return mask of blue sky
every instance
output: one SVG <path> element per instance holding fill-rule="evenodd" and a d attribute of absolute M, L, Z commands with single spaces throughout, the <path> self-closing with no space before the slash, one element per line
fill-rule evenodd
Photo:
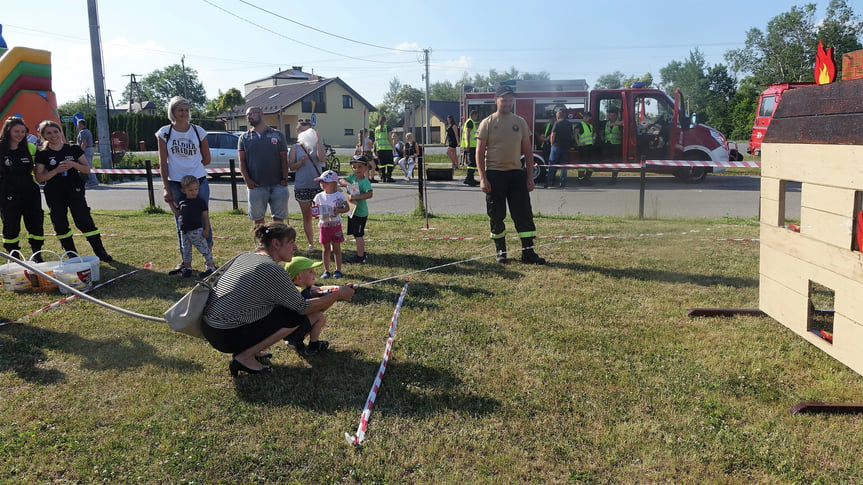
<path fill-rule="evenodd" d="M 463 74 L 488 73 L 489 69 L 506 70 L 513 67 L 523 72 L 547 71 L 552 79 L 586 79 L 591 86 L 599 76 L 617 71 L 638 76 L 650 71 L 658 81 L 660 69 L 673 60 L 683 60 L 697 47 L 710 65 L 724 62 L 725 50 L 742 47 L 748 30 L 754 26 L 765 31 L 768 20 L 803 3 L 783 0 L 706 2 L 672 0 L 598 2 L 434 1 L 373 2 L 249 0 L 149 0 L 142 2 L 103 0 L 98 3 L 106 83 L 117 103 L 131 73 L 144 75 L 184 59 L 187 66 L 196 69 L 210 99 L 233 86 L 241 90 L 244 83 L 295 66 L 326 77 L 340 77 L 373 104 L 381 103 L 392 78 L 423 90 L 422 49 L 430 49 L 430 81 L 457 81 Z M 35 4 L 18 0 L 4 0 L 0 20 L 8 47 L 25 46 L 52 51 L 53 87 L 60 103 L 73 100 L 93 89 L 86 0 L 41 0 Z M 818 0 L 817 18 L 823 17 L 828 0 Z M 268 14 L 256 6 L 279 15 Z"/>

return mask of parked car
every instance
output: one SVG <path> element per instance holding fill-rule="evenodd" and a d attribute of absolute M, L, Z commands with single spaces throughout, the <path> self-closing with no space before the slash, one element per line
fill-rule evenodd
<path fill-rule="evenodd" d="M 208 132 L 207 139 L 209 145 L 211 157 L 211 162 L 207 168 L 230 168 L 229 160 L 233 159 L 235 162 L 235 168 L 239 173 L 238 142 L 239 138 L 237 135 L 223 131 L 213 131 Z M 214 179 L 226 174 L 216 174 L 209 175 Z"/>

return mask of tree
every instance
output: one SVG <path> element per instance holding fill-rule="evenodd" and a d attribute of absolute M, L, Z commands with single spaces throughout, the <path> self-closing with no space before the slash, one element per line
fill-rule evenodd
<path fill-rule="evenodd" d="M 728 72 L 727 66 L 720 64 L 712 66 L 708 65 L 702 53 L 696 48 L 685 62 L 674 60 L 660 70 L 661 82 L 659 86 L 671 96 L 677 88 L 683 93 L 687 106 L 682 107 L 687 111 L 696 112 L 704 115 L 703 119 L 725 134 L 729 132 L 734 128 L 729 119 L 729 103 L 736 93 L 736 82 Z"/>
<path fill-rule="evenodd" d="M 58 107 L 58 113 L 62 116 L 70 116 L 76 113 L 88 114 L 95 113 L 95 100 L 93 96 L 88 93 L 83 94 L 77 100 L 64 103 Z"/>
<path fill-rule="evenodd" d="M 612 73 L 603 75 L 598 78 L 593 89 L 619 89 L 625 87 L 630 87 L 634 83 L 639 82 L 644 83 L 644 87 L 653 87 L 653 78 L 651 73 L 646 73 L 640 77 L 632 76 L 627 76 L 618 70 Z"/>
<path fill-rule="evenodd" d="M 863 25 L 845 0 L 831 0 L 826 11 L 826 20 L 816 24 L 815 19 L 816 4 L 807 4 L 801 7 L 793 6 L 791 10 L 772 18 L 767 24 L 766 33 L 756 28 L 748 30 L 744 48 L 726 51 L 725 56 L 733 72 L 750 73 L 758 84 L 768 84 L 782 82 L 799 82 L 812 81 L 815 54 L 818 40 L 823 39 L 825 47 L 833 46 L 836 57 L 840 58 L 842 54 L 861 48 L 860 37 L 863 32 Z"/>
<path fill-rule="evenodd" d="M 461 92 L 462 83 L 453 84 L 448 81 L 439 81 L 430 84 L 429 91 L 430 91 L 429 96 L 430 100 L 441 101 L 459 101 Z"/>
<path fill-rule="evenodd" d="M 139 82 L 137 87 L 130 83 L 126 87 L 121 98 L 120 103 L 130 102 L 129 96 L 130 90 L 137 88 L 134 101 L 151 101 L 160 109 L 166 108 L 169 100 L 175 95 L 183 96 L 190 100 L 193 108 L 201 109 L 205 107 L 207 101 L 205 89 L 198 79 L 196 71 L 187 65 L 184 70 L 180 64 L 174 64 L 160 70 L 156 70 L 148 74 Z M 137 92 L 141 92 L 139 98 Z"/>
<path fill-rule="evenodd" d="M 228 111 L 237 106 L 244 104 L 245 100 L 241 92 L 236 88 L 231 88 L 223 94 L 220 90 L 216 98 L 209 101 L 206 106 L 206 113 L 211 116 L 215 116 Z"/>

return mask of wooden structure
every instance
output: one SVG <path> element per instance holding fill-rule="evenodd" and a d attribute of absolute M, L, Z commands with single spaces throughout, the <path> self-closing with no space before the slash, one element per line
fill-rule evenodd
<path fill-rule="evenodd" d="M 863 254 L 854 242 L 856 231 L 863 230 L 853 222 L 863 207 L 863 78 L 788 91 L 777 109 L 762 146 L 760 274 L 760 309 L 857 373 L 863 374 Z M 800 182 L 801 200 L 799 233 L 785 227 L 785 190 L 788 182 Z M 813 287 L 819 285 L 828 288 L 833 296 L 834 312 L 825 327 L 811 303 Z"/>

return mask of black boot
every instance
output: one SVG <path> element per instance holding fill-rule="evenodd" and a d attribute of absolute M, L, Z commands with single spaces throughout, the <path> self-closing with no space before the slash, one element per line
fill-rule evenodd
<path fill-rule="evenodd" d="M 508 262 L 507 258 L 506 243 L 505 237 L 501 237 L 497 239 L 494 239 L 496 250 L 496 262 L 503 264 Z"/>
<path fill-rule="evenodd" d="M 69 251 L 74 252 L 78 254 L 74 241 L 72 236 L 70 236 L 65 238 L 59 239 L 60 244 L 64 251 L 69 252 Z"/>
<path fill-rule="evenodd" d="M 43 262 L 40 252 L 43 246 L 43 241 L 38 241 L 38 242 L 31 240 L 30 245 L 33 255 L 36 255 L 32 258 L 36 263 Z"/>
<path fill-rule="evenodd" d="M 529 264 L 543 265 L 547 262 L 545 259 L 538 256 L 535 252 L 533 248 L 533 238 L 521 238 L 523 249 L 521 259 L 522 263 Z"/>
<path fill-rule="evenodd" d="M 101 235 L 97 234 L 98 235 L 88 236 L 87 239 L 91 246 L 96 256 L 98 256 L 101 261 L 108 262 L 112 262 L 113 258 L 108 254 L 103 245 L 101 239 Z"/>

